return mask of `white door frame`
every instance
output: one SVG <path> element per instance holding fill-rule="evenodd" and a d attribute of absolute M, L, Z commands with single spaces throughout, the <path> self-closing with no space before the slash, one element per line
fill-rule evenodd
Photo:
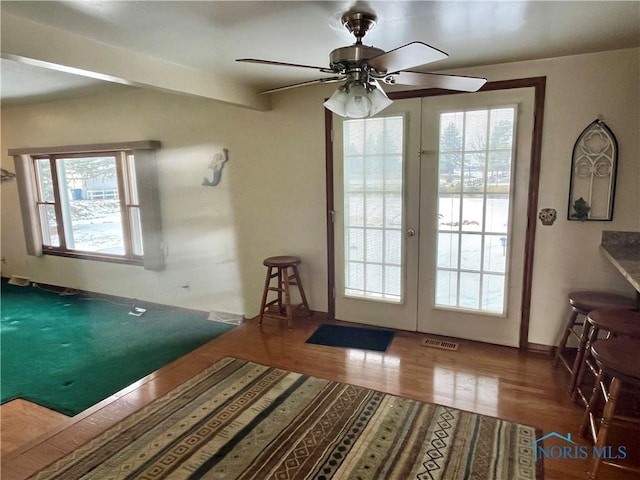
<path fill-rule="evenodd" d="M 525 256 L 522 283 L 523 287 L 520 324 L 519 349 L 525 351 L 530 347 L 528 342 L 534 255 L 541 157 L 546 77 L 532 77 L 520 79 L 491 82 L 487 83 L 481 90 L 488 91 L 530 87 L 534 88 L 534 119 L 528 194 L 526 239 L 525 244 Z M 327 240 L 328 317 L 332 320 L 335 316 L 335 258 L 334 217 L 335 213 L 334 198 L 334 183 L 332 127 L 333 120 L 331 111 L 325 109 L 326 202 Z M 392 92 L 387 95 L 392 99 L 414 98 L 441 95 L 449 95 L 459 93 L 443 90 L 432 89 L 428 90 L 415 90 L 403 92 Z"/>

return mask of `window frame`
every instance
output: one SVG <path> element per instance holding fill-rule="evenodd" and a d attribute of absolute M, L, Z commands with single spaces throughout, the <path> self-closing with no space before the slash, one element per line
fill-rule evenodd
<path fill-rule="evenodd" d="M 145 141 L 35 148 L 9 149 L 8 152 L 14 159 L 19 197 L 25 237 L 27 254 L 34 256 L 50 255 L 143 266 L 147 270 L 160 271 L 164 269 L 165 246 L 162 236 L 162 230 L 157 167 L 155 159 L 155 151 L 161 147 L 160 141 L 146 140 Z M 35 159 L 50 157 L 94 156 L 98 154 L 109 155 L 116 153 L 116 169 L 122 169 L 133 155 L 133 165 L 126 165 L 130 171 L 123 175 L 123 171 L 117 172 L 121 214 L 125 223 L 122 228 L 127 230 L 125 250 L 128 256 L 80 251 L 43 245 L 42 231 L 40 227 L 40 216 L 36 202 L 39 197 Z M 133 208 L 138 208 L 140 220 L 139 238 L 142 255 L 131 254 L 134 249 L 131 224 L 128 220 Z M 131 203 L 124 197 L 125 193 L 124 177 L 129 177 L 126 181 L 135 182 L 138 203 Z M 51 170 L 53 183 L 58 181 L 55 170 Z M 64 245 L 64 232 L 59 230 L 61 245 Z M 57 219 L 63 218 L 59 209 L 56 215 Z M 61 207 L 60 198 L 57 198 L 57 209 Z M 60 193 L 56 185 L 54 196 Z"/>
<path fill-rule="evenodd" d="M 139 203 L 135 205 L 129 203 L 134 186 L 128 174 L 129 169 L 127 163 L 133 154 L 130 150 L 114 150 L 110 151 L 101 151 L 70 153 L 43 154 L 30 156 L 35 180 L 36 209 L 39 210 L 40 205 L 53 205 L 56 217 L 56 225 L 58 233 L 59 246 L 48 245 L 43 242 L 42 248 L 44 254 L 136 265 L 143 265 L 143 255 L 136 255 L 133 251 L 133 244 L 130 212 L 132 207 L 139 207 Z M 68 247 L 67 242 L 69 228 L 73 231 L 73 226 L 66 224 L 62 209 L 63 201 L 59 183 L 58 168 L 59 161 L 68 159 L 81 158 L 88 158 L 107 157 L 114 159 L 121 223 L 124 254 L 113 254 L 87 251 Z M 43 160 L 48 160 L 51 173 L 54 198 L 53 202 L 45 201 L 40 198 L 42 190 L 37 162 Z M 41 231 L 43 233 L 42 216 L 39 215 Z"/>

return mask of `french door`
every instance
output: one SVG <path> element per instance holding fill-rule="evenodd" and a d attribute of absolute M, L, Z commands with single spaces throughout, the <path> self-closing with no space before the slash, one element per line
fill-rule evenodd
<path fill-rule="evenodd" d="M 377 117 L 369 119 L 344 119 L 334 115 L 334 159 L 335 211 L 334 215 L 336 270 L 335 298 L 336 318 L 371 325 L 416 331 L 416 321 L 418 262 L 418 238 L 415 233 L 419 222 L 420 167 L 418 153 L 420 149 L 421 111 L 419 99 L 397 101 Z"/>
<path fill-rule="evenodd" d="M 391 328 L 432 333 L 508 345 L 518 345 L 526 224 L 527 198 L 533 112 L 533 90 L 527 88 L 396 101 L 376 118 L 355 120 L 334 118 L 334 190 L 335 272 L 335 315 L 338 319 Z"/>

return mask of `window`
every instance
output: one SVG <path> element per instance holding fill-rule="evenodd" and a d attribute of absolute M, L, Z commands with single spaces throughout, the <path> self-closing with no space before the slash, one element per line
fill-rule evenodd
<path fill-rule="evenodd" d="M 404 120 L 402 116 L 344 121 L 343 125 L 344 143 L 344 173 L 345 295 L 398 303 L 402 301 L 403 208 Z"/>
<path fill-rule="evenodd" d="M 506 301 L 506 263 L 509 231 L 512 167 L 516 110 L 514 106 L 493 109 L 444 113 L 440 115 L 438 224 L 435 306 L 458 308 L 496 314 L 504 314 Z"/>
<path fill-rule="evenodd" d="M 28 254 L 37 255 L 46 254 L 142 265 L 147 269 L 158 270 L 163 269 L 157 178 L 153 150 L 159 146 L 159 142 L 133 142 L 135 143 L 52 148 L 48 153 L 47 149 L 9 150 L 15 160 Z M 139 185 L 144 185 L 144 190 L 139 192 Z"/>

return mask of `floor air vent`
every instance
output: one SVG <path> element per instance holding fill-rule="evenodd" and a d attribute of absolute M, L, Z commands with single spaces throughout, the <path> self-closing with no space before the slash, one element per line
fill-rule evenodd
<path fill-rule="evenodd" d="M 422 341 L 422 345 L 424 346 L 441 349 L 445 350 L 456 351 L 458 350 L 458 343 L 449 341 L 442 340 L 428 337 Z"/>

